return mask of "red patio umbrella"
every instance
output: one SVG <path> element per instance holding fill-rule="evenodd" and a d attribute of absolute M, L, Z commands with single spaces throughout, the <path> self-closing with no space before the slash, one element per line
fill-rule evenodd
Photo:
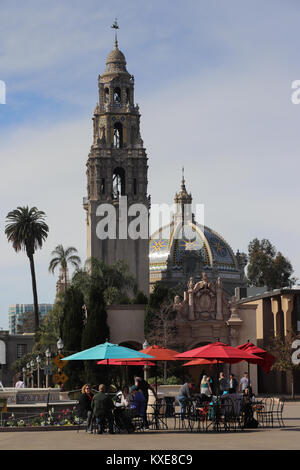
<path fill-rule="evenodd" d="M 153 345 L 139 351 L 152 356 L 151 361 L 172 361 L 181 360 L 174 357 L 178 355 L 178 351 L 177 351 L 156 345 Z M 155 384 L 156 394 L 157 392 L 157 374 L 155 377 Z M 151 355 L 149 351 L 152 351 Z"/>
<path fill-rule="evenodd" d="M 174 357 L 179 354 L 178 351 L 158 346 L 159 345 L 153 345 L 139 351 L 152 356 L 151 361 L 168 361 L 181 360 Z"/>
<path fill-rule="evenodd" d="M 262 360 L 262 359 L 254 355 L 242 350 L 231 346 L 219 341 L 213 343 L 181 353 L 175 356 L 179 359 L 194 359 L 198 358 L 211 359 L 215 359 L 217 362 L 218 374 L 219 376 L 219 364 L 221 360 L 224 363 L 229 363 L 233 364 L 245 360 L 255 360 L 258 362 Z M 219 386 L 218 388 L 218 395 L 219 393 Z"/>
<path fill-rule="evenodd" d="M 262 361 L 261 358 L 241 349 L 239 349 L 218 341 L 218 342 L 213 343 L 181 353 L 177 354 L 175 357 L 180 360 L 185 359 L 194 359 L 198 358 L 213 359 L 227 363 L 236 363 L 245 360 L 251 360 Z"/>
<path fill-rule="evenodd" d="M 275 360 L 275 357 L 271 354 L 269 353 L 265 350 L 253 344 L 253 343 L 249 341 L 236 347 L 239 349 L 255 355 L 261 358 L 263 360 L 259 362 L 259 364 L 265 373 L 269 373 L 273 364 Z"/>

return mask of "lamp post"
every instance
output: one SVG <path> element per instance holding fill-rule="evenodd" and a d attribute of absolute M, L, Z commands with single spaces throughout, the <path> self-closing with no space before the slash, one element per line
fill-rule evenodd
<path fill-rule="evenodd" d="M 28 376 L 27 381 L 27 387 L 30 388 L 30 364 L 29 361 L 26 365 L 28 375 L 27 378 Z"/>
<path fill-rule="evenodd" d="M 25 376 L 26 372 L 26 368 L 24 366 L 22 369 L 23 379 L 24 386 L 25 386 L 26 374 Z"/>
<path fill-rule="evenodd" d="M 34 363 L 35 365 L 33 358 L 30 363 L 31 369 L 31 383 L 33 389 L 34 387 Z"/>
<path fill-rule="evenodd" d="M 37 369 L 37 387 L 40 388 L 40 367 L 41 359 L 39 355 L 36 357 Z"/>
<path fill-rule="evenodd" d="M 149 367 L 148 365 L 144 365 L 144 380 L 146 380 L 147 381 L 149 377 L 148 378 L 149 372 Z M 146 339 L 145 340 L 143 344 L 143 349 L 147 349 L 150 346 Z"/>
<path fill-rule="evenodd" d="M 45 352 L 46 358 L 47 371 L 46 376 L 46 388 L 50 387 L 49 386 L 49 372 L 48 374 L 49 359 L 51 356 L 51 352 L 49 348 L 50 347 L 48 347 Z"/>

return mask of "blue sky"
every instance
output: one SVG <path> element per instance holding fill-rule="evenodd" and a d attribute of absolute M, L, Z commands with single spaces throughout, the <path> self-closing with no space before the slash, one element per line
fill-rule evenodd
<path fill-rule="evenodd" d="M 84 261 L 86 252 L 85 221 L 82 199 L 86 194 L 85 166 L 92 139 L 92 115 L 97 99 L 97 76 L 104 71 L 106 58 L 113 46 L 113 31 L 109 28 L 117 16 L 120 25 L 119 46 L 126 56 L 128 69 L 135 77 L 135 97 L 140 106 L 142 134 L 149 158 L 149 192 L 154 203 L 171 203 L 180 183 L 181 167 L 185 166 L 186 184 L 196 203 L 205 203 L 205 224 L 219 232 L 235 250 L 247 251 L 248 242 L 255 237 L 268 238 L 293 264 L 296 276 L 300 278 L 300 255 L 297 249 L 300 229 L 297 213 L 299 194 L 300 107 L 291 103 L 291 82 L 300 78 L 299 33 L 300 4 L 296 1 L 215 1 L 115 1 L 109 5 L 99 0 L 73 1 L 2 0 L 0 23 L 0 79 L 5 81 L 7 88 L 7 105 L 0 105 L 0 143 L 1 175 L 0 236 L 1 266 L 0 327 L 8 329 L 8 304 L 32 302 L 29 264 L 24 253 L 15 254 L 4 235 L 5 216 L 18 205 L 34 205 L 46 212 L 51 233 L 42 251 L 36 252 L 36 261 L 39 301 L 50 303 L 54 300 L 56 278 L 47 272 L 51 252 L 57 244 L 75 245 Z"/>

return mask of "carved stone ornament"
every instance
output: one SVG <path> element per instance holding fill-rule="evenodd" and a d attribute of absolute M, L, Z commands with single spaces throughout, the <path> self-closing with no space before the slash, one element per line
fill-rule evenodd
<path fill-rule="evenodd" d="M 220 278 L 217 281 L 216 285 L 208 280 L 206 273 L 203 273 L 201 281 L 195 284 L 192 277 L 189 280 L 187 286 L 187 290 L 184 295 L 184 300 L 180 300 L 179 296 L 176 296 L 174 300 L 174 308 L 178 313 L 178 317 L 182 320 L 193 321 L 198 320 L 202 321 L 215 320 L 227 320 L 230 316 L 229 304 L 226 298 L 225 293 L 222 288 L 222 282 Z"/>

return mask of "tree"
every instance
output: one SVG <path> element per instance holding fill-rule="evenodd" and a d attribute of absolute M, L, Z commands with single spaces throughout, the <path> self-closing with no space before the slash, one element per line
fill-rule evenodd
<path fill-rule="evenodd" d="M 80 257 L 75 253 L 77 253 L 77 249 L 73 247 L 69 247 L 66 249 L 60 244 L 53 250 L 51 254 L 53 257 L 50 262 L 49 267 L 49 272 L 54 273 L 55 269 L 59 266 L 63 274 L 64 282 L 64 292 L 67 288 L 67 282 L 68 264 L 72 265 L 75 269 L 79 268 L 81 261 Z"/>
<path fill-rule="evenodd" d="M 162 347 L 167 348 L 171 346 L 173 341 L 172 341 L 176 333 L 176 328 L 174 320 L 175 320 L 176 314 L 173 307 L 173 302 L 166 300 L 160 304 L 159 309 L 155 313 L 152 319 L 151 325 L 151 329 L 147 335 L 147 339 L 150 344 L 154 344 Z M 168 362 L 164 361 L 164 383 L 166 383 L 167 377 L 167 363 Z"/>
<path fill-rule="evenodd" d="M 59 294 L 52 309 L 47 313 L 41 324 L 38 332 L 35 336 L 34 350 L 42 351 L 46 351 L 47 347 L 51 350 L 56 350 L 56 346 L 58 338 L 61 337 L 61 329 L 62 321 L 64 313 L 64 295 Z"/>
<path fill-rule="evenodd" d="M 296 279 L 291 277 L 293 272 L 293 268 L 289 260 L 283 256 L 281 252 L 277 252 L 276 248 L 272 245 L 270 241 L 266 239 L 259 240 L 256 238 L 250 242 L 248 246 L 248 255 L 249 263 L 247 271 L 247 275 L 249 283 L 252 286 L 260 287 L 267 286 L 267 288 L 271 290 L 286 287 L 290 287 L 295 283 Z"/>
<path fill-rule="evenodd" d="M 107 318 L 106 307 L 103 295 L 103 291 L 96 285 L 92 285 L 89 294 L 88 300 L 86 303 L 87 315 L 86 324 L 82 334 L 82 339 L 81 348 L 84 350 L 103 343 L 107 341 L 109 337 L 109 328 L 107 324 Z M 106 382 L 107 372 L 106 367 L 101 368 L 93 361 L 85 361 L 84 365 L 85 375 L 85 381 L 94 385 L 98 383 L 99 373 L 103 374 L 102 382 Z"/>
<path fill-rule="evenodd" d="M 64 297 L 63 314 L 61 324 L 61 335 L 64 345 L 64 353 L 68 355 L 81 351 L 82 335 L 84 327 L 84 311 L 83 313 L 84 298 L 81 290 L 71 285 L 66 291 Z M 82 361 L 71 361 L 64 367 L 64 371 L 68 377 L 66 385 L 69 389 L 76 387 L 80 384 L 80 376 L 82 375 L 83 367 Z"/>
<path fill-rule="evenodd" d="M 35 326 L 35 318 L 34 311 L 27 311 L 29 312 L 24 312 L 20 318 L 18 323 L 17 326 L 17 334 L 30 333 L 34 332 Z"/>
<path fill-rule="evenodd" d="M 85 297 L 87 303 L 90 290 L 93 285 L 97 285 L 102 292 L 105 300 L 107 304 L 118 303 L 126 296 L 129 290 L 135 291 L 136 287 L 136 283 L 133 277 L 129 272 L 127 266 L 122 260 L 112 265 L 108 265 L 104 262 L 96 258 L 91 258 L 87 260 L 83 269 L 79 269 L 73 276 L 72 283 L 81 289 Z"/>
<path fill-rule="evenodd" d="M 7 224 L 5 229 L 5 233 L 9 241 L 12 245 L 16 252 L 24 250 L 29 258 L 30 264 L 34 304 L 35 324 L 35 332 L 37 332 L 39 327 L 39 311 L 34 259 L 34 254 L 37 249 L 42 247 L 44 240 L 48 237 L 49 228 L 44 220 L 45 216 L 44 212 L 40 211 L 35 207 L 30 209 L 27 205 L 26 207 L 20 207 L 8 213 L 6 220 Z"/>
<path fill-rule="evenodd" d="M 294 398 L 294 394 L 295 372 L 300 370 L 300 364 L 294 364 L 292 361 L 292 356 L 295 350 L 292 347 L 293 343 L 296 339 L 300 339 L 300 335 L 292 331 L 287 338 L 283 338 L 279 336 L 274 338 L 271 342 L 270 349 L 275 357 L 275 361 L 271 369 L 286 372 L 291 372 L 291 397 Z"/>

